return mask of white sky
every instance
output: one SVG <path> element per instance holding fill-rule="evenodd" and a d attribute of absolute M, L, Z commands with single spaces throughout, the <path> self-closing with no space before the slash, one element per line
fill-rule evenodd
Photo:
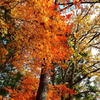
<path fill-rule="evenodd" d="M 94 48 L 93 47 L 91 53 L 92 51 L 92 55 L 96 55 L 98 52 L 98 50 Z"/>

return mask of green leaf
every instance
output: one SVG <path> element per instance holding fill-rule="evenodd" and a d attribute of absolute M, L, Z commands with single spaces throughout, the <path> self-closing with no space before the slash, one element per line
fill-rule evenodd
<path fill-rule="evenodd" d="M 10 85 L 12 89 L 13 89 L 16 83 L 17 82 L 12 81 L 9 83 L 9 87 Z"/>
<path fill-rule="evenodd" d="M 96 87 L 94 86 L 89 86 L 89 90 L 95 91 L 96 89 Z"/>
<path fill-rule="evenodd" d="M 86 57 L 89 55 L 86 53 L 80 53 L 81 56 Z"/>
<path fill-rule="evenodd" d="M 19 81 L 23 75 L 19 72 L 17 72 L 17 76 L 16 81 Z"/>
<path fill-rule="evenodd" d="M 7 91 L 4 89 L 0 89 L 0 95 L 5 96 L 6 96 Z"/>
<path fill-rule="evenodd" d="M 2 85 L 2 81 L 0 81 L 0 85 Z"/>

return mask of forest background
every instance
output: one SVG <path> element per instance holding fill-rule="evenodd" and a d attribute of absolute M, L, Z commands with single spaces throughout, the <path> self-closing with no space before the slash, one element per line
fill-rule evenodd
<path fill-rule="evenodd" d="M 68 0 L 29 0 L 0 0 L 0 100 L 99 100 L 100 96 L 100 52 L 100 10 L 100 0 L 72 0 L 74 1 Z M 97 52 L 95 55 L 93 51 Z"/>

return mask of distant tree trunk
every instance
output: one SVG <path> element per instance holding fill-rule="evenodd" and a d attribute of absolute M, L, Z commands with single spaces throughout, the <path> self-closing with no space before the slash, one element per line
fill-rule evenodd
<path fill-rule="evenodd" d="M 72 67 L 71 74 L 70 78 L 71 77 L 69 86 L 71 90 L 72 89 L 73 89 L 74 77 L 75 69 L 75 65 L 76 64 L 72 63 L 71 67 Z M 72 100 L 72 95 L 69 94 L 69 98 L 64 99 L 66 100 Z"/>
<path fill-rule="evenodd" d="M 43 68 L 42 67 L 41 73 L 39 86 L 36 98 L 36 100 L 46 100 L 46 96 L 48 91 L 48 72 L 43 73 L 45 69 Z"/>
<path fill-rule="evenodd" d="M 71 95 L 68 96 L 70 97 L 65 99 L 66 100 L 72 100 Z"/>

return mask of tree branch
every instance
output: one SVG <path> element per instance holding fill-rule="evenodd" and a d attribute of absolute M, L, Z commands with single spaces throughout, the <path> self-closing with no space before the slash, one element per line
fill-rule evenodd
<path fill-rule="evenodd" d="M 94 39 L 100 35 L 100 33 L 96 33 L 92 38 L 92 40 L 91 38 L 87 44 L 94 40 Z"/>
<path fill-rule="evenodd" d="M 78 44 L 82 44 L 81 43 L 87 36 L 94 27 L 96 24 L 96 22 L 88 31 L 84 36 L 83 38 L 83 36 L 79 38 L 81 39 L 77 40 L 80 41 L 78 40 L 82 41 Z"/>
<path fill-rule="evenodd" d="M 80 82 L 88 76 L 89 74 L 97 72 L 99 69 L 100 71 L 100 68 L 99 68 L 95 70 L 94 70 L 89 73 L 85 75 L 74 83 L 71 85 L 74 85 Z"/>
<path fill-rule="evenodd" d="M 74 5 L 74 2 L 68 2 L 66 3 L 58 3 L 58 5 Z M 98 2 L 80 2 L 80 4 L 93 4 L 100 3 L 100 1 Z"/>
<path fill-rule="evenodd" d="M 73 5 L 68 5 L 67 7 L 63 7 L 65 8 L 58 10 L 61 11 L 65 10 L 71 7 Z"/>
<path fill-rule="evenodd" d="M 96 42 L 98 43 L 90 44 L 89 47 L 95 47 L 95 46 L 100 44 L 100 42 Z"/>
<path fill-rule="evenodd" d="M 81 92 L 77 94 L 74 95 L 76 96 L 81 94 L 85 94 L 91 92 L 100 92 L 100 90 L 95 90 L 93 91 L 87 91 Z"/>
<path fill-rule="evenodd" d="M 100 47 L 94 46 L 90 46 L 95 48 L 97 49 L 100 49 Z"/>
<path fill-rule="evenodd" d="M 81 19 L 81 20 L 85 18 L 86 17 L 93 6 L 92 4 L 86 13 Z"/>

